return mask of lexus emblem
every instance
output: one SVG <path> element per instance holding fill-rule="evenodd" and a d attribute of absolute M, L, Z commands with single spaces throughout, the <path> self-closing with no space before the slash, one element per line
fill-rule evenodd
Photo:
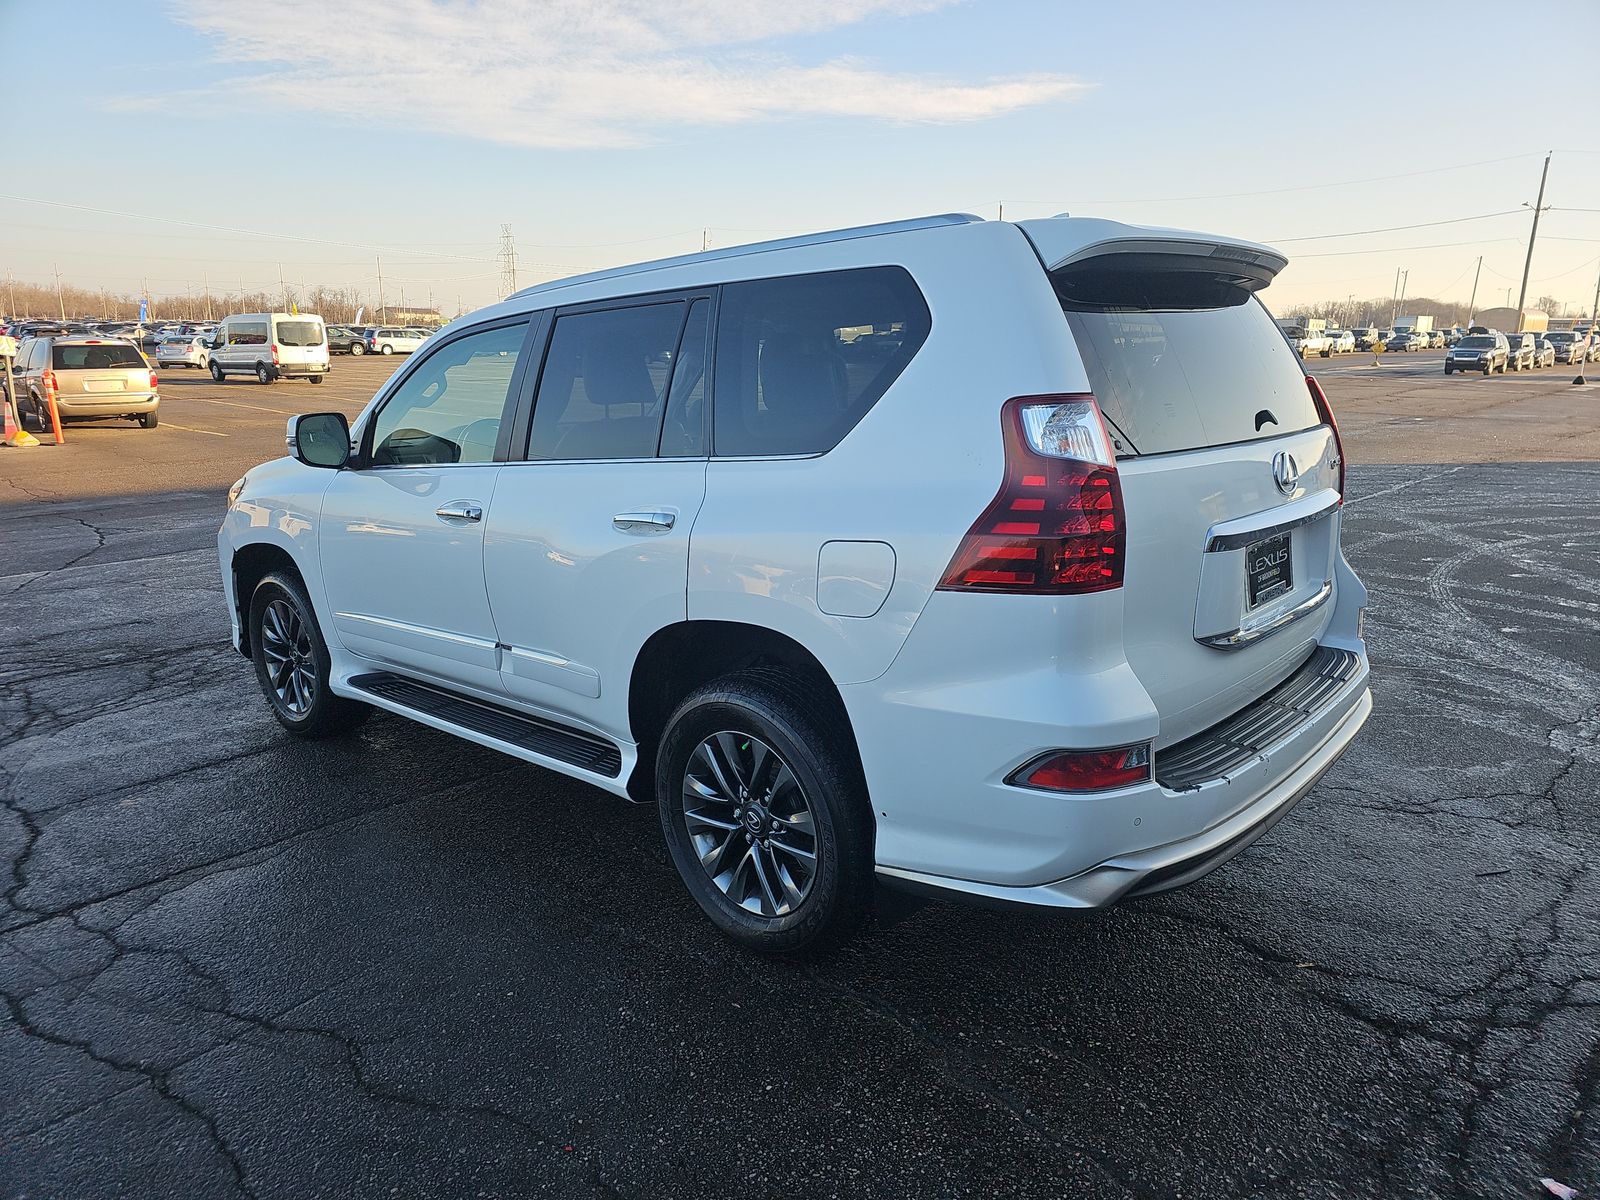
<path fill-rule="evenodd" d="M 1292 496 L 1298 488 L 1300 469 L 1294 457 L 1286 451 L 1279 451 L 1274 456 L 1272 462 L 1272 470 L 1274 481 L 1279 491 L 1286 496 Z"/>

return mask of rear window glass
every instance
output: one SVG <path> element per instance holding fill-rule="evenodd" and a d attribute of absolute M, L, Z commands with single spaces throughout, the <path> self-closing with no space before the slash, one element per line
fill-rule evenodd
<path fill-rule="evenodd" d="M 718 320 L 713 415 L 713 452 L 720 456 L 815 454 L 832 449 L 879 400 L 925 342 L 931 326 L 930 312 L 910 275 L 899 267 L 878 267 L 735 283 L 724 286 Z"/>
<path fill-rule="evenodd" d="M 146 365 L 139 351 L 129 343 L 109 342 L 100 344 L 54 345 L 53 350 L 53 370 L 138 368 Z"/>
<path fill-rule="evenodd" d="M 279 321 L 276 326 L 277 341 L 282 345 L 292 347 L 306 347 L 320 345 L 323 340 L 322 325 L 315 321 Z"/>
<path fill-rule="evenodd" d="M 1276 437 L 1320 425 L 1299 358 L 1254 295 L 1232 279 L 1202 271 L 1125 270 L 1102 262 L 1052 276 L 1101 410 L 1117 435 L 1120 453 L 1147 454 L 1182 451 Z"/>
<path fill-rule="evenodd" d="M 1496 341 L 1492 336 L 1482 335 L 1476 335 L 1463 338 L 1458 344 L 1461 349 L 1487 349 L 1495 347 Z"/>

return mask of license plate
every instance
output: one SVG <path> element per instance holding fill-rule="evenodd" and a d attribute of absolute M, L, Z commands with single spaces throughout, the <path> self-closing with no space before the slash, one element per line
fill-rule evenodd
<path fill-rule="evenodd" d="M 1249 545 L 1246 550 L 1245 559 L 1249 608 L 1253 609 L 1289 592 L 1293 585 L 1292 556 L 1292 535 L 1286 532 Z"/>
<path fill-rule="evenodd" d="M 119 378 L 110 380 L 98 379 L 85 380 L 84 385 L 85 391 L 91 393 L 103 393 L 123 390 L 123 381 Z"/>

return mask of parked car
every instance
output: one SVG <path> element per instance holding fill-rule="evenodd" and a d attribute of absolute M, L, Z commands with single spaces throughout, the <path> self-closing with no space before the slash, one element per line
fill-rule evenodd
<path fill-rule="evenodd" d="M 158 367 L 181 366 L 207 369 L 209 360 L 209 337 L 201 334 L 177 333 L 168 337 L 158 345 L 155 356 Z"/>
<path fill-rule="evenodd" d="M 1510 371 L 1519 371 L 1533 368 L 1536 360 L 1536 349 L 1534 343 L 1534 335 L 1530 333 L 1507 334 L 1508 350 L 1508 366 Z"/>
<path fill-rule="evenodd" d="M 156 428 L 159 420 L 159 378 L 139 349 L 126 341 L 73 335 L 48 335 L 29 338 L 19 349 L 16 373 L 19 407 L 31 415 L 40 429 L 49 422 L 48 403 L 53 393 L 58 414 L 63 421 L 84 418 L 129 418 L 148 429 Z"/>
<path fill-rule="evenodd" d="M 1401 329 L 1396 331 L 1385 340 L 1386 349 L 1393 352 L 1411 352 L 1415 350 L 1427 348 L 1427 335 L 1415 333 L 1408 329 Z"/>
<path fill-rule="evenodd" d="M 1554 367 L 1556 363 L 1556 347 L 1546 334 L 1542 333 L 1535 336 L 1535 367 Z"/>
<path fill-rule="evenodd" d="M 1457 372 L 1480 371 L 1486 376 L 1495 372 L 1504 374 L 1508 368 L 1509 356 L 1509 346 L 1505 335 L 1496 332 L 1465 335 L 1454 347 L 1447 351 L 1444 364 L 1444 372 L 1447 376 Z"/>
<path fill-rule="evenodd" d="M 291 733 L 317 738 L 352 728 L 377 706 L 658 808 L 668 852 L 694 902 L 727 934 L 762 951 L 789 952 L 845 936 L 867 909 L 874 882 L 994 902 L 1088 908 L 1189 883 L 1264 833 L 1339 758 L 1372 708 L 1360 621 L 1367 594 L 1339 549 L 1345 462 L 1327 400 L 1255 297 L 1287 261 L 1267 246 L 1072 217 L 1008 223 L 944 216 L 721 250 L 539 285 L 434 337 L 383 385 L 352 428 L 337 411 L 293 418 L 285 458 L 254 468 L 233 487 L 217 544 L 235 647 L 250 657 L 270 710 Z"/>
<path fill-rule="evenodd" d="M 320 385 L 329 370 L 329 350 L 324 323 L 316 314 L 279 313 L 231 314 L 223 320 L 208 345 L 209 369 L 214 380 L 222 382 L 228 374 L 253 374 L 261 384 L 269 384 L 281 378 L 301 377 Z"/>
<path fill-rule="evenodd" d="M 1331 349 L 1335 353 L 1353 352 L 1357 348 L 1355 334 L 1349 330 L 1330 331 L 1329 336 L 1333 344 Z"/>
<path fill-rule="evenodd" d="M 1586 361 L 1587 351 L 1586 340 L 1573 331 L 1550 331 L 1542 336 L 1552 344 L 1556 362 L 1578 365 Z"/>
<path fill-rule="evenodd" d="M 341 325 L 327 325 L 326 330 L 330 353 L 345 353 L 358 356 L 366 353 L 365 335 L 347 326 Z"/>
<path fill-rule="evenodd" d="M 393 354 L 397 353 L 408 354 L 413 352 L 426 340 L 426 336 L 422 331 L 401 327 L 381 327 L 373 330 L 367 339 L 366 345 L 368 353 Z"/>
<path fill-rule="evenodd" d="M 1462 337 L 1465 336 L 1465 331 L 1459 327 L 1452 327 L 1451 329 L 1444 331 L 1444 344 L 1447 349 L 1458 344 Z"/>
<path fill-rule="evenodd" d="M 1446 336 L 1445 331 L 1436 329 L 1429 332 L 1429 338 L 1428 347 L 1434 349 L 1446 348 Z"/>
<path fill-rule="evenodd" d="M 1373 350 L 1381 340 L 1379 335 L 1381 331 L 1371 327 L 1359 327 L 1351 330 L 1355 343 L 1355 349 L 1359 351 Z"/>

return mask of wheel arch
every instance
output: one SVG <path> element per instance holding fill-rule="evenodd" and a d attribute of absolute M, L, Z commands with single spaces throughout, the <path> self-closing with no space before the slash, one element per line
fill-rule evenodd
<path fill-rule="evenodd" d="M 630 731 L 640 750 L 627 786 L 630 797 L 641 803 L 653 803 L 656 750 L 667 721 L 678 704 L 694 690 L 716 678 L 754 667 L 772 667 L 784 670 L 814 691 L 848 738 L 844 749 L 859 772 L 862 763 L 852 724 L 837 685 L 815 655 L 795 639 L 764 626 L 730 621 L 699 619 L 667 625 L 650 636 L 637 654 L 629 681 L 628 712 Z"/>
<path fill-rule="evenodd" d="M 272 542 L 253 542 L 238 547 L 232 557 L 231 567 L 234 587 L 234 601 L 240 628 L 240 652 L 247 657 L 251 656 L 249 617 L 251 598 L 262 579 L 276 571 L 289 572 L 304 585 L 308 583 L 294 558 L 286 549 Z"/>

